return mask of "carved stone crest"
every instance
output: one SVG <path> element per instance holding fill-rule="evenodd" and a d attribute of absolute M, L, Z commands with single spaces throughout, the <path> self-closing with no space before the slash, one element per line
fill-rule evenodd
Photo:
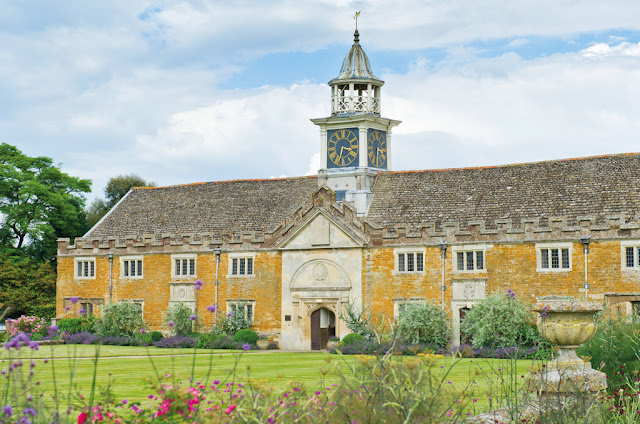
<path fill-rule="evenodd" d="M 313 265 L 312 272 L 313 276 L 316 281 L 325 281 L 328 275 L 328 271 L 327 267 L 324 263 L 318 262 Z"/>

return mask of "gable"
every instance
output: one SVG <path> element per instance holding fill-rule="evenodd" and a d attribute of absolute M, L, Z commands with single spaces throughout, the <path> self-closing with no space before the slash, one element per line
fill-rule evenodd
<path fill-rule="evenodd" d="M 302 249 L 335 248 L 347 248 L 360 247 L 364 244 L 360 237 L 355 234 L 332 217 L 325 215 L 322 211 L 318 211 L 309 219 L 300 225 L 298 229 L 291 235 L 282 241 L 278 247 L 281 249 L 291 249 L 295 250 Z"/>

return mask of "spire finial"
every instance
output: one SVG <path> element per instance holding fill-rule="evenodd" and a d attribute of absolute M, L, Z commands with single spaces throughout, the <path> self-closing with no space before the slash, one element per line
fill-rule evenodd
<path fill-rule="evenodd" d="M 356 26 L 354 34 L 354 44 L 359 44 L 359 35 L 357 27 L 357 20 L 361 12 L 359 10 L 357 13 L 356 11 L 354 18 L 356 22 Z"/>
<path fill-rule="evenodd" d="M 357 13 L 356 11 L 354 18 L 356 22 L 355 25 L 356 33 L 357 31 L 357 20 L 361 12 L 359 10 Z"/>

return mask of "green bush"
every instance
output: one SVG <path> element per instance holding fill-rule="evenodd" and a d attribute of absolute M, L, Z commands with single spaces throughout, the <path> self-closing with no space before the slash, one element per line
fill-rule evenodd
<path fill-rule="evenodd" d="M 110 304 L 103 307 L 101 313 L 101 319 L 97 322 L 96 329 L 98 333 L 107 336 L 126 336 L 135 337 L 139 335 L 141 330 L 147 327 L 140 313 L 137 305 L 131 302 L 122 301 Z"/>
<path fill-rule="evenodd" d="M 258 334 L 254 330 L 248 329 L 243 329 L 236 332 L 233 337 L 234 341 L 241 343 L 255 344 L 258 339 Z"/>
<path fill-rule="evenodd" d="M 441 308 L 430 302 L 424 305 L 416 304 L 407 305 L 407 309 L 401 314 L 397 328 L 399 337 L 403 342 L 411 344 L 425 344 L 443 348 L 450 342 L 452 334 L 451 329 L 450 319 L 441 309 Z"/>
<path fill-rule="evenodd" d="M 467 313 L 461 325 L 461 331 L 462 335 L 472 339 L 473 348 L 500 348 L 517 346 L 522 347 L 530 347 L 544 342 L 541 338 L 535 325 L 535 317 L 530 305 L 516 298 L 516 294 L 509 289 L 506 294 L 495 294 L 481 301 Z"/>
<path fill-rule="evenodd" d="M 640 371 L 640 341 L 637 336 L 640 332 L 640 323 L 627 317 L 618 316 L 608 317 L 601 315 L 597 318 L 598 329 L 596 333 L 592 339 L 578 348 L 576 353 L 583 357 L 589 357 L 593 367 L 606 373 L 607 377 L 608 391 L 613 393 L 626 386 L 629 378 L 635 379 Z"/>
<path fill-rule="evenodd" d="M 58 320 L 57 323 L 58 327 L 61 332 L 67 332 L 70 334 L 74 334 L 85 331 L 93 333 L 96 331 L 96 318 L 92 316 L 87 317 L 71 318 L 63 318 Z"/>
<path fill-rule="evenodd" d="M 219 317 L 218 321 L 221 332 L 228 335 L 234 335 L 238 330 L 247 329 L 253 325 L 253 321 L 246 318 L 244 312 L 246 304 L 244 303 L 240 303 L 232 309 L 232 311 Z"/>
<path fill-rule="evenodd" d="M 357 333 L 350 333 L 343 337 L 342 341 L 342 345 L 345 346 L 356 343 L 361 343 L 365 341 L 366 340 L 365 336 L 362 335 Z"/>
<path fill-rule="evenodd" d="M 197 315 L 188 307 L 181 303 L 178 303 L 169 308 L 166 314 L 166 318 L 165 322 L 168 324 L 171 335 L 191 335 L 194 333 L 197 322 Z"/>
<path fill-rule="evenodd" d="M 162 333 L 158 331 L 155 331 L 148 333 L 149 343 L 151 344 L 159 341 L 163 339 L 163 337 L 164 337 Z"/>

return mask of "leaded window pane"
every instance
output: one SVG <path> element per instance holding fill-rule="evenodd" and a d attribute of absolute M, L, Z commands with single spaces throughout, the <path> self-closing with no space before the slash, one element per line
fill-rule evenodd
<path fill-rule="evenodd" d="M 232 258 L 232 275 L 237 275 L 238 273 L 238 259 L 234 258 L 233 260 Z"/>
<path fill-rule="evenodd" d="M 474 252 L 466 252 L 466 260 L 467 258 L 466 269 L 469 270 L 473 270 L 474 268 Z"/>
<path fill-rule="evenodd" d="M 189 275 L 195 275 L 195 259 L 190 259 L 189 262 Z"/>
<path fill-rule="evenodd" d="M 247 258 L 247 273 L 248 275 L 252 275 L 253 273 L 253 258 Z"/>
<path fill-rule="evenodd" d="M 124 276 L 127 277 L 129 276 L 129 265 L 128 267 L 129 261 L 124 261 L 124 265 L 123 268 L 124 272 Z"/>
<path fill-rule="evenodd" d="M 93 277 L 95 276 L 95 262 L 91 261 L 90 262 L 90 276 Z"/>
<path fill-rule="evenodd" d="M 551 265 L 553 269 L 557 269 L 560 267 L 559 258 L 559 250 L 557 249 L 551 249 Z"/>
<path fill-rule="evenodd" d="M 568 249 L 562 249 L 562 268 L 566 269 L 570 268 L 569 251 Z"/>
<path fill-rule="evenodd" d="M 404 272 L 405 270 L 405 255 L 403 254 L 398 254 L 398 271 L 400 272 Z"/>
<path fill-rule="evenodd" d="M 624 250 L 626 250 L 626 266 L 630 268 L 630 267 L 634 267 L 634 248 L 632 247 L 628 247 Z"/>
<path fill-rule="evenodd" d="M 458 252 L 457 255 L 457 268 L 459 271 L 463 271 L 464 269 L 464 253 L 462 252 Z"/>
<path fill-rule="evenodd" d="M 541 268 L 546 269 L 550 268 L 549 267 L 549 250 L 547 249 L 542 249 L 541 252 Z"/>
<path fill-rule="evenodd" d="M 249 304 L 247 304 L 246 307 L 246 317 L 248 321 L 252 322 L 253 320 L 253 305 Z"/>
<path fill-rule="evenodd" d="M 424 271 L 424 258 L 422 253 L 417 253 L 416 256 L 416 270 L 420 272 Z"/>
<path fill-rule="evenodd" d="M 476 252 L 476 269 L 479 270 L 483 270 L 484 268 L 484 258 L 483 251 L 480 251 Z"/>
<path fill-rule="evenodd" d="M 240 275 L 244 275 L 245 273 L 245 259 L 243 258 L 239 260 L 240 268 L 239 273 Z"/>
<path fill-rule="evenodd" d="M 415 270 L 414 265 L 414 254 L 410 253 L 408 254 L 407 255 L 407 271 L 412 272 Z"/>

